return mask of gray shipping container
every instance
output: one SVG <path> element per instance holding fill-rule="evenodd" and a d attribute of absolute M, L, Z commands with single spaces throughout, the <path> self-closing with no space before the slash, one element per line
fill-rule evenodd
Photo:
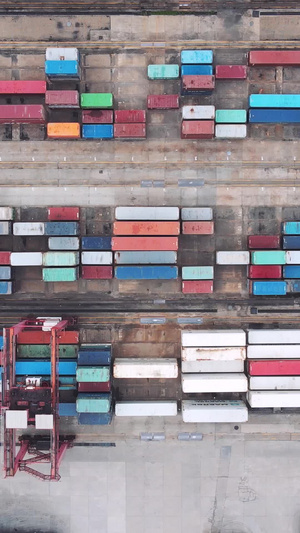
<path fill-rule="evenodd" d="M 11 233 L 11 222 L 0 222 L 0 235 L 7 235 Z"/>
<path fill-rule="evenodd" d="M 77 237 L 70 237 L 66 236 L 68 237 L 50 237 L 48 240 L 48 244 L 49 250 L 79 250 L 79 238 Z"/>
<path fill-rule="evenodd" d="M 1 266 L 0 269 L 0 280 L 10 280 L 11 278 L 11 267 L 9 266 Z"/>
<path fill-rule="evenodd" d="M 181 219 L 184 221 L 208 221 L 213 220 L 213 212 L 212 208 L 206 207 L 200 207 L 196 208 L 182 208 L 181 211 Z"/>
<path fill-rule="evenodd" d="M 177 253 L 172 251 L 145 251 L 147 252 L 139 251 L 123 251 L 119 252 L 115 252 L 115 264 L 135 264 L 137 265 L 142 264 L 175 264 L 177 260 Z"/>

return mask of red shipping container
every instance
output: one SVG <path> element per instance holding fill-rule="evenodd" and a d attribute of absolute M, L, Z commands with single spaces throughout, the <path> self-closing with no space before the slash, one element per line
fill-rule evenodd
<path fill-rule="evenodd" d="M 195 234 L 206 235 L 210 235 L 214 233 L 214 222 L 210 221 L 200 222 L 195 222 L 197 221 L 193 222 L 183 222 L 182 227 L 182 233 L 185 234 Z"/>
<path fill-rule="evenodd" d="M 116 110 L 115 113 L 115 123 L 145 123 L 146 121 L 146 111 L 144 110 Z"/>
<path fill-rule="evenodd" d="M 180 223 L 171 221 L 162 222 L 150 221 L 146 222 L 142 221 L 114 221 L 113 231 L 114 235 L 178 235 L 180 232 Z"/>
<path fill-rule="evenodd" d="M 50 107 L 62 107 L 75 108 L 79 108 L 79 95 L 78 91 L 74 90 L 52 91 L 46 91 L 45 100 L 46 104 Z"/>
<path fill-rule="evenodd" d="M 280 279 L 282 276 L 282 267 L 279 265 L 250 265 L 248 271 L 248 277 L 252 279 Z"/>
<path fill-rule="evenodd" d="M 157 250 L 172 251 L 178 251 L 178 237 L 112 237 L 112 251 L 153 251 Z"/>
<path fill-rule="evenodd" d="M 243 65 L 217 65 L 215 71 L 215 75 L 216 79 L 246 79 L 247 77 L 247 67 Z"/>
<path fill-rule="evenodd" d="M 82 272 L 81 277 L 84 279 L 112 279 L 113 275 L 112 270 L 112 266 L 100 266 L 96 265 L 98 266 L 82 266 Z"/>
<path fill-rule="evenodd" d="M 36 330 L 32 329 L 31 330 L 27 330 L 19 332 L 17 336 L 17 344 L 49 344 L 51 336 L 49 331 Z M 79 331 L 63 331 L 58 334 L 59 342 L 61 344 L 79 344 Z"/>
<path fill-rule="evenodd" d="M 261 65 L 270 66 L 282 66 L 291 65 L 295 66 L 300 65 L 300 50 L 267 50 L 259 51 L 261 50 L 257 50 L 249 52 L 249 65 L 255 66 L 263 66 Z"/>
<path fill-rule="evenodd" d="M 145 123 L 131 123 L 133 124 L 127 123 L 124 123 L 120 124 L 114 124 L 114 137 L 117 138 L 146 138 L 146 127 Z"/>
<path fill-rule="evenodd" d="M 29 124 L 31 123 L 44 124 L 46 115 L 45 110 L 43 105 L 33 105 L 0 105 L 0 123 L 5 123 L 7 124 L 12 123 Z"/>
<path fill-rule="evenodd" d="M 80 212 L 79 207 L 52 207 L 48 208 L 48 220 L 53 221 L 58 221 L 62 220 L 67 221 L 75 221 L 79 220 L 80 216 Z"/>
<path fill-rule="evenodd" d="M 175 95 L 148 95 L 147 100 L 147 105 L 148 109 L 178 109 L 179 107 L 179 95 L 173 94 Z"/>
<path fill-rule="evenodd" d="M 78 385 L 78 392 L 110 392 L 111 388 L 111 383 L 109 382 L 79 382 Z"/>
<path fill-rule="evenodd" d="M 183 281 L 182 284 L 182 292 L 186 294 L 208 294 L 213 293 L 213 281 L 209 280 L 194 280 L 192 281 Z"/>
<path fill-rule="evenodd" d="M 251 235 L 249 236 L 248 237 L 248 247 L 252 249 L 280 249 L 280 236 L 278 235 Z"/>
<path fill-rule="evenodd" d="M 248 371 L 250 375 L 255 376 L 282 376 L 280 375 L 293 376 L 300 375 L 300 360 L 255 360 L 251 361 L 248 361 Z"/>
<path fill-rule="evenodd" d="M 10 260 L 11 252 L 2 251 L 1 253 L 0 251 L 0 265 L 10 265 Z"/>
<path fill-rule="evenodd" d="M 46 81 L 38 81 L 36 80 L 32 81 L 28 81 L 14 80 L 12 81 L 0 81 L 0 94 L 22 94 L 20 95 L 29 94 L 46 94 Z"/>
<path fill-rule="evenodd" d="M 112 124 L 113 122 L 113 110 L 106 110 L 94 109 L 90 110 L 84 109 L 86 110 L 82 110 L 82 123 L 85 124 Z"/>
<path fill-rule="evenodd" d="M 183 75 L 182 78 L 182 89 L 185 91 L 190 91 L 209 90 L 213 90 L 215 86 L 215 80 L 214 76 L 208 75 Z"/>
<path fill-rule="evenodd" d="M 184 120 L 182 122 L 181 139 L 212 139 L 214 136 L 214 130 L 215 124 L 213 120 Z"/>

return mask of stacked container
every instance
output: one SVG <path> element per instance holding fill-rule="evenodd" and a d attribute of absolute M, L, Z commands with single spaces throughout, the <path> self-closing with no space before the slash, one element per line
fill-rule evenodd
<path fill-rule="evenodd" d="M 56 212 L 51 208 L 48 213 L 50 220 L 44 224 L 44 234 L 49 237 L 49 245 L 50 251 L 43 254 L 43 280 L 46 282 L 65 282 L 74 281 L 78 279 L 79 252 L 73 249 L 78 250 L 78 245 L 79 223 L 76 221 L 65 221 L 64 216 L 68 217 L 72 215 L 66 212 L 63 216 L 63 208 L 59 208 Z M 78 208 L 73 208 L 74 212 L 73 218 L 78 219 L 79 213 Z"/>
<path fill-rule="evenodd" d="M 147 108 L 153 110 L 158 110 L 179 109 L 179 94 L 151 94 L 147 96 Z M 151 80 L 160 80 L 179 79 L 179 65 L 148 65 L 148 78 Z"/>
<path fill-rule="evenodd" d="M 300 222 L 295 221 L 291 222 L 285 222 L 283 225 L 283 249 L 286 250 L 286 263 L 283 269 L 283 277 L 286 280 L 287 292 L 294 293 L 300 292 L 300 226 Z"/>
<path fill-rule="evenodd" d="M 114 137 L 113 124 L 113 93 L 82 93 L 81 96 L 82 120 L 83 124 L 82 129 L 82 138 L 87 139 L 111 139 Z M 105 119 L 108 122 L 104 122 Z"/>
<path fill-rule="evenodd" d="M 77 80 L 80 79 L 80 72 L 79 53 L 77 48 L 47 48 L 46 51 L 45 72 L 49 79 L 68 80 L 73 79 Z"/>
<path fill-rule="evenodd" d="M 251 251 L 251 264 L 248 268 L 248 273 L 250 293 L 254 295 L 285 295 L 287 290 L 286 283 L 282 279 L 282 267 L 285 263 L 285 252 L 280 249 L 280 235 L 250 235 L 248 238 L 248 246 Z"/>
<path fill-rule="evenodd" d="M 216 127 L 215 134 L 216 138 L 223 139 L 243 139 L 247 137 L 247 128 L 246 124 L 247 120 L 247 114 L 246 110 L 242 109 L 221 109 L 216 111 Z"/>
<path fill-rule="evenodd" d="M 7 105 L 0 105 L 0 123 L 9 124 L 44 124 L 46 120 L 44 105 L 40 104 L 30 104 L 14 105 L 11 104 Z M 44 95 L 46 91 L 46 81 L 31 81 L 14 80 L 10 81 L 0 81 L 0 95 L 19 95 L 20 97 L 30 95 Z"/>
<path fill-rule="evenodd" d="M 10 281 L 12 277 L 11 272 L 11 253 L 4 251 L 0 253 L 0 295 L 7 295 L 12 294 L 12 281 Z M 12 226 L 12 221 L 14 217 L 14 212 L 13 208 L 7 207 L 0 207 L 0 235 L 3 236 L 11 234 Z"/>
<path fill-rule="evenodd" d="M 81 238 L 81 246 L 82 250 L 81 257 L 82 268 L 81 275 L 83 279 L 112 279 L 113 275 L 113 255 L 111 249 L 111 236 L 86 236 Z"/>
<path fill-rule="evenodd" d="M 146 138 L 146 110 L 115 110 L 114 136 L 116 138 Z"/>
<path fill-rule="evenodd" d="M 213 54 L 212 50 L 183 50 L 181 53 L 181 69 L 182 95 L 207 94 L 211 93 L 215 86 L 215 79 L 213 75 L 212 65 L 213 59 Z"/>

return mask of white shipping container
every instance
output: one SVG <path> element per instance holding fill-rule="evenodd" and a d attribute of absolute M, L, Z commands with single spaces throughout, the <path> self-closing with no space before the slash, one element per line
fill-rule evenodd
<path fill-rule="evenodd" d="M 216 138 L 225 139 L 242 139 L 247 137 L 247 128 L 246 124 L 216 124 L 215 131 L 215 136 Z"/>
<path fill-rule="evenodd" d="M 208 207 L 197 207 L 195 208 L 182 208 L 181 211 L 181 217 L 182 221 L 208 221 L 213 220 L 213 209 Z"/>
<path fill-rule="evenodd" d="M 43 255 L 42 252 L 12 252 L 11 255 L 11 266 L 41 266 L 42 264 Z"/>
<path fill-rule="evenodd" d="M 300 264 L 300 252 L 299 250 L 296 250 L 292 251 L 286 251 L 286 264 Z"/>
<path fill-rule="evenodd" d="M 300 329 L 264 329 L 256 330 L 248 330 L 248 344 L 266 344 L 268 345 L 273 344 L 300 344 Z"/>
<path fill-rule="evenodd" d="M 218 373 L 216 374 L 205 374 L 201 375 L 197 374 L 190 374 L 182 375 L 182 389 L 184 393 L 212 393 L 227 392 L 231 393 L 238 392 L 247 392 L 248 388 L 248 383 L 247 378 L 244 373 Z"/>
<path fill-rule="evenodd" d="M 253 408 L 300 408 L 300 391 L 249 391 L 247 394 L 247 398 L 249 405 Z"/>
<path fill-rule="evenodd" d="M 202 119 L 207 120 L 214 120 L 215 116 L 215 106 L 211 105 L 202 105 L 188 106 L 186 105 L 182 107 L 182 119 L 193 120 L 191 119 L 200 120 Z"/>
<path fill-rule="evenodd" d="M 53 429 L 53 414 L 36 414 L 35 417 L 35 425 L 36 429 L 42 429 L 49 430 Z"/>
<path fill-rule="evenodd" d="M 11 222 L 2 221 L 4 222 L 0 222 L 0 235 L 9 235 L 11 232 Z"/>
<path fill-rule="evenodd" d="M 112 252 L 106 251 L 100 251 L 96 252 L 96 251 L 92 252 L 86 251 L 87 252 L 82 252 L 81 257 L 81 261 L 83 265 L 111 265 L 112 263 Z"/>
<path fill-rule="evenodd" d="M 182 373 L 227 373 L 244 372 L 244 360 L 224 360 L 220 361 L 216 360 L 202 360 L 200 361 L 182 361 L 181 367 Z"/>
<path fill-rule="evenodd" d="M 40 236 L 44 235 L 44 223 L 40 222 L 21 222 L 19 223 L 14 223 L 13 226 L 13 234 L 17 236 Z"/>
<path fill-rule="evenodd" d="M 249 389 L 252 390 L 300 390 L 300 376 L 250 376 L 249 379 Z"/>
<path fill-rule="evenodd" d="M 249 345 L 247 348 L 247 358 L 250 359 L 294 359 L 300 359 L 300 344 L 290 345 L 273 345 L 268 344 L 264 345 Z"/>
<path fill-rule="evenodd" d="M 240 347 L 207 348 L 191 347 L 184 347 L 181 351 L 181 356 L 182 360 L 187 361 L 214 360 L 214 361 L 233 360 L 245 360 L 246 356 L 246 347 Z"/>
<path fill-rule="evenodd" d="M 177 378 L 178 374 L 178 368 L 177 359 L 159 359 L 155 358 L 151 359 L 137 358 L 116 358 L 114 361 L 113 370 L 113 374 L 115 378 L 127 379 L 128 378 Z"/>
<path fill-rule="evenodd" d="M 182 413 L 183 421 L 189 423 L 236 423 L 247 422 L 248 418 L 248 410 L 246 405 L 243 401 L 217 400 L 182 400 Z"/>
<path fill-rule="evenodd" d="M 49 61 L 59 61 L 63 60 L 74 61 L 78 61 L 79 57 L 79 53 L 77 48 L 62 48 L 52 47 L 46 49 L 46 60 Z"/>
<path fill-rule="evenodd" d="M 250 255 L 248 251 L 220 251 L 216 252 L 216 263 L 220 265 L 248 265 L 250 262 Z"/>
<path fill-rule="evenodd" d="M 28 424 L 28 410 L 6 410 L 5 413 L 5 424 L 7 429 L 23 429 L 27 428 Z"/>
<path fill-rule="evenodd" d="M 10 207 L 0 207 L 0 220 L 5 221 L 13 220 L 14 214 L 14 209 Z"/>
<path fill-rule="evenodd" d="M 177 401 L 140 401 L 134 402 L 126 401 L 124 402 L 116 402 L 115 407 L 115 415 L 118 416 L 143 417 L 153 417 L 177 416 Z"/>
<path fill-rule="evenodd" d="M 188 330 L 182 331 L 181 336 L 181 345 L 184 347 L 241 347 L 246 345 L 246 334 L 244 330 L 240 329 L 229 329 L 219 330 L 215 329 L 207 330 L 202 330 Z"/>
<path fill-rule="evenodd" d="M 179 207 L 142 207 L 116 207 L 115 212 L 115 218 L 118 220 L 162 220 L 179 220 Z"/>

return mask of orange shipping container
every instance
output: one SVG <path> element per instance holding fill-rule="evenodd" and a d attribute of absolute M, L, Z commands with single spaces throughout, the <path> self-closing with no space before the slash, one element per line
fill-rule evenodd
<path fill-rule="evenodd" d="M 210 221 L 206 221 L 202 222 L 183 222 L 182 229 L 183 234 L 195 234 L 206 235 L 210 235 L 214 233 L 214 222 Z"/>
<path fill-rule="evenodd" d="M 50 138 L 71 139 L 75 139 L 80 138 L 80 123 L 47 123 L 47 136 Z"/>
<path fill-rule="evenodd" d="M 178 237 L 112 237 L 112 251 L 152 251 L 159 250 L 170 251 L 174 251 L 178 250 Z"/>
<path fill-rule="evenodd" d="M 180 226 L 179 222 L 173 222 L 166 221 L 162 222 L 150 221 L 146 222 L 144 221 L 115 221 L 114 224 L 114 235 L 178 235 L 180 232 Z"/>

